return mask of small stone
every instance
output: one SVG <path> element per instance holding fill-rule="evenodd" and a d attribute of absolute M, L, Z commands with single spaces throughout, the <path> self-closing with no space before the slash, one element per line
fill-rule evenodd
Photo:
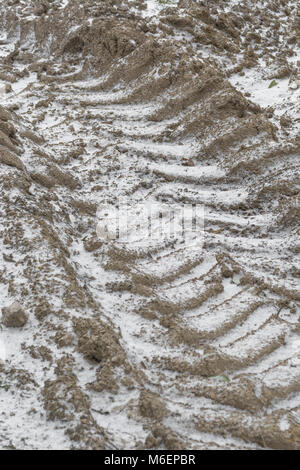
<path fill-rule="evenodd" d="M 14 301 L 10 306 L 2 308 L 2 320 L 3 324 L 7 327 L 13 327 L 17 328 L 22 327 L 27 323 L 28 319 L 27 315 L 26 315 L 21 306 L 18 302 Z"/>
<path fill-rule="evenodd" d="M 187 159 L 185 158 L 184 157 L 182 165 L 184 166 L 188 166 L 191 167 L 195 166 L 195 165 L 192 159 L 190 158 Z"/>

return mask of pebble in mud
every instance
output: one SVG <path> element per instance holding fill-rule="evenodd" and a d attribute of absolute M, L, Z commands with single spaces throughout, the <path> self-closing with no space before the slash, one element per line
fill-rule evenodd
<path fill-rule="evenodd" d="M 28 320 L 28 319 L 27 315 L 26 315 L 21 306 L 18 302 L 14 301 L 10 306 L 2 308 L 2 320 L 3 324 L 7 327 L 18 328 L 24 327 Z"/>

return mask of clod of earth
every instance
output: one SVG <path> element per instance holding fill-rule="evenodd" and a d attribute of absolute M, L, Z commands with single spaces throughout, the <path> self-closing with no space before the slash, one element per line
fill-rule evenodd
<path fill-rule="evenodd" d="M 20 304 L 16 301 L 10 305 L 10 306 L 2 308 L 2 320 L 3 324 L 7 327 L 15 328 L 19 328 L 24 327 L 28 320 L 28 316 L 25 313 Z"/>

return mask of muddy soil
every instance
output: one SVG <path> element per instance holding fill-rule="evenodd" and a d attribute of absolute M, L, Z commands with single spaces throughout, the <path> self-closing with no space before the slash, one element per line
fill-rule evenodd
<path fill-rule="evenodd" d="M 300 12 L 297 0 L 236 1 L 160 0 L 28 0 L 0 1 L 0 310 L 0 449 L 300 449 L 299 168 L 300 142 Z M 108 235 L 102 212 L 107 206 L 114 212 L 124 198 L 132 209 L 146 201 L 165 218 L 165 207 L 200 207 L 205 211 L 200 244 L 162 237 L 145 241 L 145 226 L 132 217 L 136 236 L 124 244 Z"/>

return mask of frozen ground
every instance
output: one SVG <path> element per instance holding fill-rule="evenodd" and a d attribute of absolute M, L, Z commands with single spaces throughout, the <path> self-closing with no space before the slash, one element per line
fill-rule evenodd
<path fill-rule="evenodd" d="M 177 1 L 86 1 L 84 7 L 74 0 L 0 2 L 0 194 L 0 308 L 18 301 L 29 319 L 21 328 L 6 325 L 3 314 L 0 330 L 0 435 L 1 449 L 300 449 L 299 224 L 299 45 L 299 16 L 297 1 L 236 2 L 183 0 Z M 153 210 L 152 231 L 170 225 L 170 210 L 197 207 L 205 221 L 198 239 L 159 237 L 149 239 L 142 208 L 145 201 Z M 107 206 L 116 215 L 120 199 L 130 205 L 129 236 L 116 241 L 104 210 Z"/>

